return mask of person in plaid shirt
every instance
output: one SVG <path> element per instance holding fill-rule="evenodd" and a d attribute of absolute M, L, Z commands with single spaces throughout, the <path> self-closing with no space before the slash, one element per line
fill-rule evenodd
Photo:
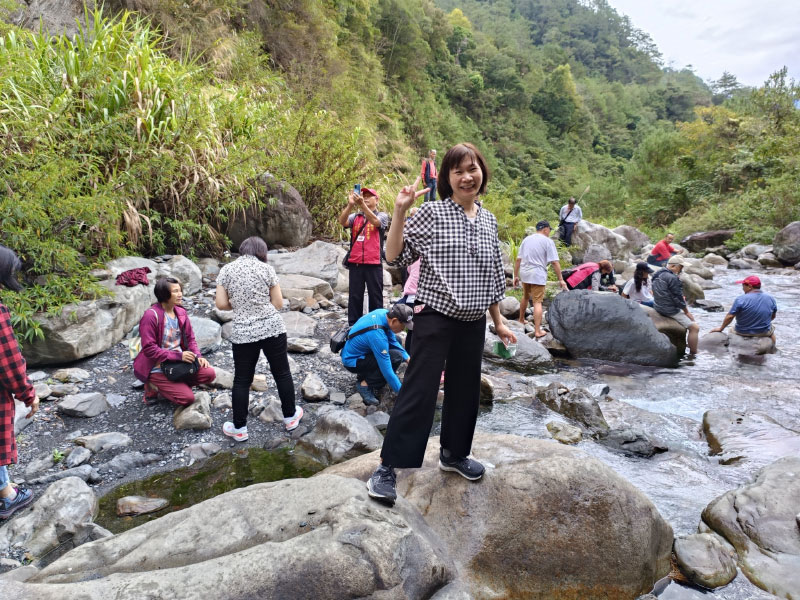
<path fill-rule="evenodd" d="M 14 427 L 15 407 L 14 396 L 30 408 L 28 419 L 38 410 L 39 402 L 32 385 L 27 377 L 26 362 L 20 351 L 11 323 L 9 309 L 0 303 L 0 519 L 7 519 L 33 501 L 33 495 L 30 490 L 14 486 L 10 483 L 7 465 L 17 462 L 17 452 Z M 14 276 L 15 271 L 19 270 L 21 264 L 15 253 L 5 246 L 0 246 L 0 284 L 7 289 L 19 291 L 21 287 Z"/>
<path fill-rule="evenodd" d="M 421 258 L 415 309 L 414 352 L 389 421 L 381 452 L 381 463 L 367 483 L 369 496 L 392 505 L 396 498 L 395 468 L 416 468 L 421 467 L 434 416 L 441 371 L 445 369 L 439 468 L 455 472 L 470 480 L 481 479 L 484 466 L 469 457 L 479 407 L 480 375 L 486 328 L 486 313 L 488 309 L 499 337 L 506 343 L 516 342 L 516 338 L 502 320 L 498 304 L 505 296 L 505 279 L 495 217 L 476 200 L 485 190 L 489 174 L 484 158 L 475 146 L 464 142 L 451 148 L 444 157 L 437 186 L 441 201 L 424 203 L 416 214 L 404 223 L 406 214 L 415 198 L 414 186 L 406 186 L 398 194 L 386 246 L 386 259 L 391 266 L 405 266 Z"/>

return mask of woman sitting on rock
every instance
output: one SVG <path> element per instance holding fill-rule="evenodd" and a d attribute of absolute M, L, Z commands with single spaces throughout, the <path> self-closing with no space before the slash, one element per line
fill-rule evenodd
<path fill-rule="evenodd" d="M 649 282 L 649 274 L 653 271 L 646 262 L 638 262 L 632 279 L 627 282 L 623 288 L 622 296 L 628 298 L 646 306 L 653 307 L 653 297 Z"/>
<path fill-rule="evenodd" d="M 216 373 L 205 358 L 201 356 L 187 312 L 182 306 L 182 286 L 176 278 L 161 278 L 156 283 L 154 291 L 157 302 L 146 310 L 140 321 L 139 330 L 142 348 L 134 361 L 134 375 L 145 383 L 144 404 L 160 396 L 176 404 L 185 406 L 193 403 L 195 398 L 192 389 L 194 385 L 211 383 L 216 378 Z M 180 381 L 172 381 L 166 377 L 161 368 L 162 361 L 181 361 L 192 364 L 196 358 L 200 362 L 198 372 Z"/>
<path fill-rule="evenodd" d="M 267 359 L 278 389 L 286 430 L 291 431 L 297 428 L 303 416 L 303 408 L 295 405 L 295 390 L 288 360 L 286 326 L 278 310 L 283 307 L 283 298 L 277 275 L 273 267 L 267 264 L 267 245 L 260 237 L 252 236 L 243 241 L 239 248 L 240 257 L 233 262 L 224 266 L 218 274 L 215 304 L 219 310 L 233 310 L 233 324 L 231 336 L 234 364 L 234 378 L 232 394 L 233 422 L 224 422 L 223 433 L 237 441 L 244 442 L 249 437 L 246 425 L 249 405 L 249 390 L 253 380 L 257 363 L 262 351 Z"/>

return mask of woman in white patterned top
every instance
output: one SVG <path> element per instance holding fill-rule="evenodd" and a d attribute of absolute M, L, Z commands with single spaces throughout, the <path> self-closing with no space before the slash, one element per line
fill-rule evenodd
<path fill-rule="evenodd" d="M 505 293 L 505 279 L 495 217 L 481 206 L 477 199 L 485 190 L 489 174 L 484 158 L 474 145 L 465 143 L 452 147 L 444 157 L 437 186 L 442 201 L 424 203 L 418 212 L 404 224 L 405 216 L 415 198 L 413 186 L 404 187 L 397 196 L 392 223 L 387 237 L 386 259 L 393 266 L 404 266 L 421 259 L 415 310 L 414 352 L 388 425 L 381 454 L 382 463 L 368 481 L 369 496 L 393 504 L 396 497 L 394 468 L 415 468 L 421 466 L 434 416 L 441 372 L 446 363 L 439 468 L 458 473 L 470 480 L 480 479 L 485 469 L 478 461 L 469 458 L 479 405 L 480 375 L 488 309 L 498 334 L 505 343 L 516 342 L 516 337 L 503 322 L 498 305 Z"/>
<path fill-rule="evenodd" d="M 303 415 L 303 408 L 295 405 L 295 390 L 288 361 L 286 327 L 278 311 L 283 305 L 283 297 L 275 270 L 267 262 L 267 245 L 261 238 L 253 236 L 243 241 L 239 248 L 240 258 L 222 268 L 217 276 L 216 305 L 219 310 L 233 310 L 233 324 L 230 339 L 232 343 L 234 363 L 234 380 L 232 394 L 233 422 L 224 423 L 222 432 L 238 441 L 248 440 L 246 423 L 249 404 L 249 390 L 253 380 L 260 353 L 264 352 L 277 386 L 287 432 L 296 429 Z"/>

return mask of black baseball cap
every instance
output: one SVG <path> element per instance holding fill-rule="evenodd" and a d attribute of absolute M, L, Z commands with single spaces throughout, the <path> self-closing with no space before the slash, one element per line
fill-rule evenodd
<path fill-rule="evenodd" d="M 387 312 L 387 317 L 397 319 L 406 326 L 406 329 L 413 330 L 413 309 L 406 304 L 397 303 Z"/>
<path fill-rule="evenodd" d="M 546 220 L 540 220 L 536 225 L 536 230 L 539 231 L 545 228 L 549 228 L 551 227 L 550 223 Z"/>

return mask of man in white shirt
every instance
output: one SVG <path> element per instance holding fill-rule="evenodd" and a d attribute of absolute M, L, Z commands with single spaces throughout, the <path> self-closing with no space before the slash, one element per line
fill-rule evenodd
<path fill-rule="evenodd" d="M 577 204 L 575 198 L 571 197 L 566 205 L 562 206 L 559 213 L 559 230 L 563 230 L 562 239 L 567 246 L 571 246 L 571 238 L 575 226 L 582 218 L 582 210 Z"/>
<path fill-rule="evenodd" d="M 543 311 L 542 307 L 547 279 L 547 264 L 551 264 L 557 276 L 562 289 L 566 290 L 567 286 L 562 276 L 558 254 L 554 243 L 550 238 L 551 228 L 548 221 L 543 220 L 538 222 L 536 226 L 536 233 L 525 238 L 520 246 L 514 268 L 514 285 L 516 286 L 521 279 L 523 287 L 523 296 L 520 308 L 519 322 L 525 324 L 525 314 L 530 297 L 533 303 L 534 315 L 535 338 L 545 337 L 546 333 L 541 327 Z"/>

